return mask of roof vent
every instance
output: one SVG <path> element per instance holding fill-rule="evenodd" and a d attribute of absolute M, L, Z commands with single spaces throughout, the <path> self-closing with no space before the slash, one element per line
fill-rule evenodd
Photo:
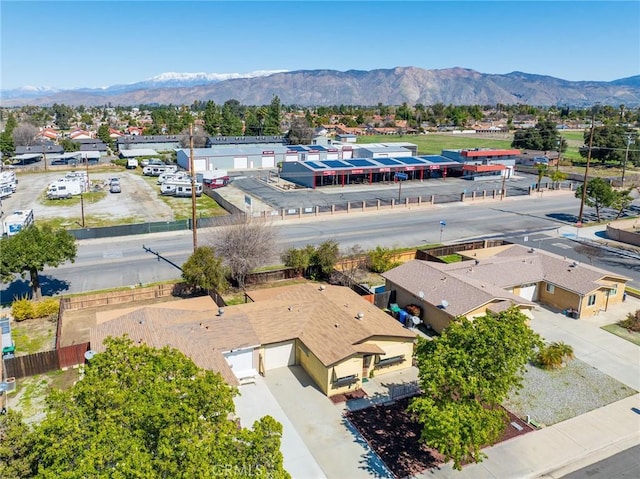
<path fill-rule="evenodd" d="M 361 311 L 357 313 L 357 319 L 362 320 L 364 317 L 364 313 Z"/>
<path fill-rule="evenodd" d="M 441 305 L 440 305 L 442 309 L 446 309 L 449 305 L 448 301 L 444 299 L 441 301 Z"/>

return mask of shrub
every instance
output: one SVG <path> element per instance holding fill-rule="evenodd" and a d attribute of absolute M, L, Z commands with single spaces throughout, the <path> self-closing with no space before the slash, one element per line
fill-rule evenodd
<path fill-rule="evenodd" d="M 31 319 L 35 317 L 35 310 L 33 302 L 26 297 L 22 297 L 13 301 L 12 306 L 12 314 L 13 318 L 17 321 L 22 321 L 27 319 Z"/>
<path fill-rule="evenodd" d="M 59 308 L 59 301 L 55 298 L 49 297 L 37 302 L 30 300 L 25 297 L 14 300 L 12 304 L 12 316 L 17 321 L 22 321 L 28 319 L 47 317 L 52 317 L 57 315 Z"/>
<path fill-rule="evenodd" d="M 536 358 L 536 361 L 539 366 L 545 369 L 556 369 L 565 365 L 566 361 L 574 358 L 573 348 L 563 342 L 554 342 L 540 349 Z"/>
<path fill-rule="evenodd" d="M 640 332 L 640 310 L 636 310 L 635 313 L 628 313 L 627 318 L 617 323 L 620 326 L 630 331 L 635 332 Z"/>
<path fill-rule="evenodd" d="M 368 253 L 368 262 L 370 270 L 375 273 L 382 273 L 400 265 L 401 262 L 393 261 L 393 251 L 388 248 L 377 246 L 376 249 Z"/>
<path fill-rule="evenodd" d="M 118 166 L 125 167 L 127 166 L 127 160 L 125 159 L 115 159 L 111 162 Z"/>
<path fill-rule="evenodd" d="M 35 317 L 39 318 L 42 317 L 51 317 L 57 315 L 59 310 L 59 300 L 52 297 L 48 297 L 39 302 L 35 304 Z"/>

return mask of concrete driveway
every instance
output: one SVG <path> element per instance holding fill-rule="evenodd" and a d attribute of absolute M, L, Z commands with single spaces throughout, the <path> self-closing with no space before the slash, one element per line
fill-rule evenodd
<path fill-rule="evenodd" d="M 352 479 L 377 477 L 382 478 L 393 477 L 386 469 L 377 456 L 371 452 L 366 443 L 343 417 L 341 408 L 336 406 L 321 392 L 316 387 L 305 371 L 299 366 L 268 371 L 264 380 L 272 394 L 297 432 L 326 477 L 330 479 Z M 297 475 L 290 469 L 291 477 L 305 479 L 313 476 Z"/>
<path fill-rule="evenodd" d="M 295 428 L 275 398 L 271 393 L 263 378 L 258 376 L 255 383 L 239 386 L 240 395 L 234 398 L 237 415 L 240 419 L 243 427 L 252 428 L 254 422 L 264 416 L 269 415 L 281 423 L 283 427 L 281 446 L 284 458 L 284 468 L 291 474 L 292 478 L 317 479 L 325 479 L 326 477 Z"/>
<path fill-rule="evenodd" d="M 551 310 L 541 307 L 534 310 L 534 319 L 530 322 L 531 327 L 547 341 L 562 341 L 573 347 L 576 357 L 635 390 L 640 392 L 640 349 L 637 345 L 603 330 L 601 326 L 619 321 L 625 318 L 627 314 L 640 309 L 640 300 L 629 296 L 626 302 L 609 307 L 607 311 L 601 312 L 596 316 L 589 318 L 577 320 L 571 319 Z"/>

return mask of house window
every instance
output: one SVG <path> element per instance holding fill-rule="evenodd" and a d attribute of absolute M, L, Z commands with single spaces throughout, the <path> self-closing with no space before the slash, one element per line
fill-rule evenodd
<path fill-rule="evenodd" d="M 552 284 L 547 283 L 546 286 L 546 292 L 551 293 L 549 294 L 554 294 L 555 288 L 556 287 Z"/>
<path fill-rule="evenodd" d="M 376 368 L 381 367 L 388 366 L 400 363 L 405 361 L 405 359 L 404 355 L 398 355 L 400 356 L 395 356 L 387 358 L 381 359 L 380 360 L 376 362 Z"/>
<path fill-rule="evenodd" d="M 611 287 L 612 288 L 608 290 L 608 296 L 616 296 L 617 294 L 617 285 L 615 285 Z"/>
<path fill-rule="evenodd" d="M 358 378 L 357 374 L 353 374 L 351 375 L 337 378 L 333 381 L 334 387 L 335 388 L 337 388 L 345 386 L 350 386 L 350 385 L 358 382 Z"/>
<path fill-rule="evenodd" d="M 595 294 L 588 296 L 588 306 L 592 306 L 595 305 L 596 301 L 596 296 Z"/>

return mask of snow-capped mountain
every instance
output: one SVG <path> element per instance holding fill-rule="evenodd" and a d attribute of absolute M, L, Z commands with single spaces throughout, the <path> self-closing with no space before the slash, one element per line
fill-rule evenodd
<path fill-rule="evenodd" d="M 287 70 L 274 70 L 272 71 L 257 71 L 246 73 L 188 73 L 166 72 L 142 81 L 128 84 L 119 84 L 101 88 L 82 88 L 58 89 L 50 87 L 41 87 L 27 86 L 19 88 L 6 90 L 0 90 L 0 97 L 4 99 L 41 97 L 65 91 L 74 91 L 86 93 L 96 93 L 104 95 L 112 95 L 125 93 L 130 91 L 167 88 L 182 88 L 210 84 L 231 79 L 252 78 L 267 76 L 272 74 L 285 72 Z"/>

